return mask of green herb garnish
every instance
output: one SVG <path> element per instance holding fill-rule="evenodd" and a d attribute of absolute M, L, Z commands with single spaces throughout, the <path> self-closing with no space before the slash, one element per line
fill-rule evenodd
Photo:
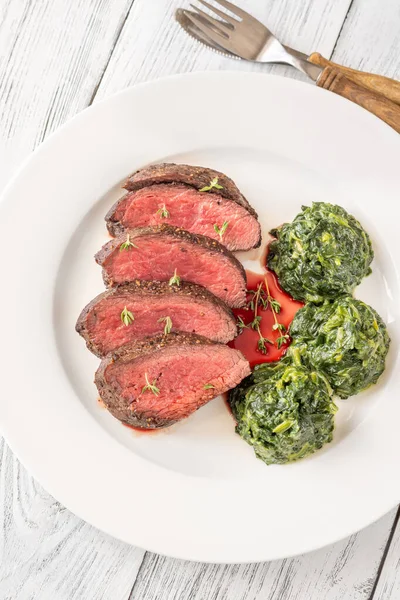
<path fill-rule="evenodd" d="M 175 285 L 180 286 L 181 277 L 177 274 L 177 269 L 175 269 L 174 274 L 171 278 L 170 277 L 169 284 L 170 286 Z"/>
<path fill-rule="evenodd" d="M 246 326 L 243 320 L 239 315 L 237 318 L 237 326 L 239 330 L 242 330 L 249 327 L 247 324 Z"/>
<path fill-rule="evenodd" d="M 203 192 L 207 192 L 213 189 L 213 188 L 218 189 L 223 189 L 223 186 L 219 185 L 218 182 L 218 177 L 213 178 L 208 186 L 205 186 L 198 191 Z"/>
<path fill-rule="evenodd" d="M 172 329 L 172 321 L 170 317 L 168 316 L 167 316 L 159 319 L 158 318 L 158 322 L 163 322 L 165 323 L 164 330 L 164 335 L 166 335 L 170 333 Z"/>
<path fill-rule="evenodd" d="M 128 250 L 130 247 L 137 248 L 139 248 L 130 240 L 130 236 L 131 235 L 127 234 L 127 238 L 125 242 L 123 242 L 120 246 L 120 251 Z"/>
<path fill-rule="evenodd" d="M 134 320 L 134 315 L 128 310 L 126 306 L 125 306 L 120 316 L 122 322 L 125 326 L 129 326 Z"/>
<path fill-rule="evenodd" d="M 223 236 L 228 227 L 229 223 L 230 222 L 225 221 L 221 227 L 218 226 L 218 224 L 214 224 L 214 229 L 215 231 L 219 236 L 222 242 L 222 240 Z"/>
<path fill-rule="evenodd" d="M 213 389 L 215 389 L 215 386 L 212 384 L 205 384 L 203 387 L 204 390 Z"/>
<path fill-rule="evenodd" d="M 271 296 L 268 296 L 267 301 L 268 301 L 270 305 L 272 310 L 276 313 L 279 314 L 281 310 L 281 304 L 275 299 Z"/>
<path fill-rule="evenodd" d="M 280 349 L 283 344 L 287 344 L 290 340 L 289 335 L 285 333 L 286 331 L 286 326 L 281 323 L 277 321 L 277 311 L 279 314 L 281 307 L 280 303 L 276 301 L 271 297 L 268 281 L 266 276 L 264 279 L 267 292 L 268 296 L 267 295 L 268 299 L 274 319 L 274 325 L 272 326 L 272 330 L 282 332 L 282 334 L 275 341 L 278 349 Z M 276 310 L 276 304 L 280 305 L 279 306 L 279 311 Z"/>
<path fill-rule="evenodd" d="M 267 352 L 267 348 L 266 344 L 273 344 L 273 342 L 267 338 L 263 337 L 259 330 L 258 332 L 259 334 L 259 339 L 257 343 L 257 349 L 264 354 Z"/>
<path fill-rule="evenodd" d="M 262 318 L 258 314 L 258 309 L 262 296 L 263 292 L 262 287 L 262 281 L 258 286 L 253 299 L 254 312 L 254 316 L 253 320 L 250 324 L 250 327 L 256 331 L 259 335 L 259 339 L 257 343 L 257 349 L 264 354 L 267 352 L 267 348 L 266 343 L 273 344 L 273 342 L 267 338 L 263 336 L 260 329 L 260 325 Z"/>
<path fill-rule="evenodd" d="M 166 208 L 165 204 L 159 209 L 158 210 L 156 214 L 159 214 L 161 218 L 169 218 L 170 214 L 168 210 Z"/>
<path fill-rule="evenodd" d="M 260 283 L 257 288 L 257 290 L 248 290 L 248 293 L 253 297 L 247 302 L 247 306 L 252 310 L 255 311 L 255 302 L 265 310 L 267 310 L 269 301 L 266 292 L 262 288 L 262 283 Z"/>
<path fill-rule="evenodd" d="M 257 330 L 259 329 L 259 325 L 262 319 L 263 318 L 259 316 L 255 316 L 253 320 L 250 324 L 250 327 L 255 330 Z"/>
<path fill-rule="evenodd" d="M 289 335 L 285 334 L 286 335 L 279 336 L 275 341 L 278 349 L 280 349 L 282 346 L 283 345 L 288 343 L 290 339 Z"/>
<path fill-rule="evenodd" d="M 154 395 L 158 396 L 160 393 L 160 389 L 155 385 L 157 381 L 158 380 L 154 380 L 153 383 L 150 383 L 148 379 L 147 373 L 145 373 L 145 376 L 146 384 L 142 389 L 142 393 L 144 393 L 146 391 L 151 391 Z"/>

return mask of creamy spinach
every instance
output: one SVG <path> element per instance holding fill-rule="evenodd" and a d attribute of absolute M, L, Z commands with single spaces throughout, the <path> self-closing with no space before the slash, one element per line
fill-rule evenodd
<path fill-rule="evenodd" d="M 285 357 L 280 362 L 257 365 L 252 374 L 230 393 L 229 401 L 237 423 L 236 432 L 253 447 L 256 455 L 267 464 L 290 462 L 309 455 L 332 439 L 336 406 L 332 401 L 333 394 L 345 399 L 376 383 L 384 369 L 390 341 L 386 326 L 376 311 L 362 301 L 354 299 L 350 294 L 370 271 L 373 252 L 369 237 L 358 221 L 339 206 L 318 202 L 303 208 L 293 221 L 271 232 L 276 239 L 269 246 L 268 265 L 277 275 L 282 288 L 295 298 L 308 303 L 296 313 L 288 331 L 292 342 Z"/>
<path fill-rule="evenodd" d="M 295 363 L 286 357 L 277 363 L 267 363 L 256 366 L 252 374 L 230 393 L 229 402 L 237 422 L 236 431 L 243 439 L 253 447 L 256 456 L 268 464 L 282 464 L 302 458 L 321 448 L 324 444 L 331 441 L 334 427 L 334 414 L 337 409 L 331 398 L 332 391 L 324 375 Z"/>
<path fill-rule="evenodd" d="M 303 363 L 313 369 L 317 369 L 325 374 L 335 393 L 342 398 L 346 398 L 359 392 L 377 381 L 385 367 L 385 359 L 388 352 L 390 340 L 385 324 L 375 310 L 363 302 L 347 295 L 334 301 L 326 301 L 320 305 L 308 304 L 297 312 L 290 328 L 292 343 L 289 354 L 299 354 Z"/>
<path fill-rule="evenodd" d="M 340 294 L 345 294 L 352 291 L 370 271 L 369 267 L 374 255 L 369 236 L 356 219 L 339 206 L 321 202 L 314 202 L 311 207 L 302 207 L 302 212 L 297 215 L 293 221 L 271 231 L 272 235 L 277 238 L 270 245 L 268 257 L 268 266 L 277 274 L 281 286 L 296 299 L 309 301 L 320 302 L 327 298 L 335 298 Z"/>

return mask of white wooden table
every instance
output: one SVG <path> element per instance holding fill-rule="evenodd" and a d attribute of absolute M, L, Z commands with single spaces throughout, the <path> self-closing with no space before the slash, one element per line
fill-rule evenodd
<path fill-rule="evenodd" d="M 41 488 L 23 468 L 4 441 L 0 440 L 0 600 L 126 600 L 130 599 L 267 600 L 400 600 L 400 535 L 399 512 L 394 510 L 363 531 L 330 547 L 299 557 L 270 563 L 232 566 L 197 564 L 161 557 L 110 538 L 74 516 Z M 201 48 L 179 31 L 173 20 L 174 9 L 187 0 L 0 0 L 0 190 L 23 160 L 47 136 L 68 119 L 92 103 L 135 83 L 175 73 L 209 69 L 261 70 L 291 77 L 302 77 L 290 69 L 280 66 L 262 68 L 232 61 Z M 268 24 L 283 41 L 305 52 L 317 51 L 347 65 L 400 78 L 400 0 L 241 0 L 240 4 Z"/>

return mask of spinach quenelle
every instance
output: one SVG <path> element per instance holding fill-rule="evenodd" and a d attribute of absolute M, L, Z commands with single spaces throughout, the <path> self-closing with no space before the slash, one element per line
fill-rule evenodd
<path fill-rule="evenodd" d="M 370 238 L 356 219 L 339 206 L 321 202 L 314 202 L 311 207 L 302 207 L 302 212 L 297 215 L 292 222 L 271 231 L 271 235 L 278 238 L 270 243 L 268 258 L 268 267 L 276 273 L 283 289 L 298 300 L 321 302 L 327 298 L 335 298 L 340 294 L 349 294 L 361 282 L 362 278 L 370 273 L 370 264 L 374 258 Z"/>
<path fill-rule="evenodd" d="M 390 339 L 385 324 L 375 310 L 363 302 L 350 296 L 345 296 L 333 301 L 326 301 L 321 305 L 308 304 L 297 312 L 290 327 L 292 343 L 289 353 L 300 353 L 302 362 L 313 369 L 317 369 L 324 373 L 336 394 L 343 399 L 355 394 L 375 383 L 383 372 L 385 367 L 385 359 L 389 349 Z"/>
<path fill-rule="evenodd" d="M 253 446 L 256 456 L 268 464 L 282 464 L 305 457 L 331 441 L 334 427 L 334 414 L 337 409 L 332 399 L 333 395 L 345 399 L 360 392 L 376 382 L 384 370 L 390 339 L 384 322 L 374 309 L 349 295 L 369 272 L 373 254 L 370 238 L 358 221 L 341 207 L 317 201 L 310 207 L 302 207 L 302 211 L 292 222 L 270 232 L 277 239 L 270 243 L 267 266 L 276 273 L 282 288 L 296 299 L 305 301 L 306 305 L 297 312 L 289 328 L 291 344 L 285 357 L 279 362 L 257 365 L 252 374 L 230 393 L 229 402 L 237 422 L 236 431 L 246 442 Z"/>
<path fill-rule="evenodd" d="M 275 363 L 266 363 L 256 366 L 252 374 L 243 381 L 240 385 L 230 392 L 229 401 L 233 414 L 237 421 L 236 432 L 247 442 L 253 446 L 255 454 L 267 464 L 282 464 L 302 458 L 318 450 L 326 443 L 331 441 L 334 427 L 334 413 L 338 410 L 332 399 L 332 390 L 325 376 L 317 371 L 312 371 L 301 365 L 298 358 L 296 362 L 287 357 Z"/>

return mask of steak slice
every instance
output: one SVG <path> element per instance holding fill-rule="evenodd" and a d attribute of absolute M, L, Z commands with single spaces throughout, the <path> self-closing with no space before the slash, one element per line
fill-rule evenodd
<path fill-rule="evenodd" d="M 217 183 L 221 188 L 214 187 L 206 193 L 217 194 L 235 202 L 244 208 L 257 219 L 257 213 L 251 206 L 231 179 L 221 172 L 203 167 L 171 163 L 161 163 L 146 167 L 135 172 L 129 177 L 124 186 L 128 191 L 135 191 L 142 188 L 156 184 L 171 183 L 179 183 L 188 185 L 198 190 L 208 187 L 212 181 L 217 178 Z"/>
<path fill-rule="evenodd" d="M 221 194 L 201 192 L 189 185 L 172 183 L 153 185 L 136 190 L 125 195 L 113 206 L 106 216 L 107 228 L 111 235 L 115 236 L 127 229 L 139 227 L 153 226 L 164 223 L 182 228 L 190 232 L 202 234 L 219 241 L 232 251 L 247 250 L 259 246 L 261 242 L 261 228 L 256 216 L 236 201 L 225 198 Z M 227 228 L 220 235 L 216 229 L 220 228 L 227 222 Z"/>
<path fill-rule="evenodd" d="M 216 396 L 236 386 L 242 379 L 250 374 L 249 364 L 240 352 L 222 344 L 217 344 L 203 337 L 185 333 L 172 333 L 166 336 L 145 339 L 120 348 L 103 359 L 94 377 L 101 399 L 113 416 L 125 423 L 133 426 L 150 429 L 168 426 L 187 417 Z"/>
<path fill-rule="evenodd" d="M 119 285 L 99 295 L 84 308 L 76 324 L 76 330 L 85 339 L 88 349 L 98 356 L 102 357 L 126 344 L 138 339 L 163 333 L 170 323 L 171 331 L 182 331 L 201 335 L 217 342 L 226 343 L 234 338 L 237 332 L 235 317 L 225 304 L 202 287 L 193 284 L 182 282 L 180 286 L 169 286 L 167 282 L 138 281 Z M 121 316 L 127 309 L 134 319 L 128 317 L 123 321 Z M 167 324 L 166 317 L 172 321 Z"/>
<path fill-rule="evenodd" d="M 105 244 L 96 255 L 96 260 L 103 268 L 103 279 L 107 286 L 138 280 L 170 281 L 176 271 L 181 280 L 201 285 L 232 307 L 244 306 L 246 299 L 246 276 L 243 267 L 233 254 L 215 240 L 201 235 L 195 235 L 181 229 L 166 225 L 130 230 Z"/>

